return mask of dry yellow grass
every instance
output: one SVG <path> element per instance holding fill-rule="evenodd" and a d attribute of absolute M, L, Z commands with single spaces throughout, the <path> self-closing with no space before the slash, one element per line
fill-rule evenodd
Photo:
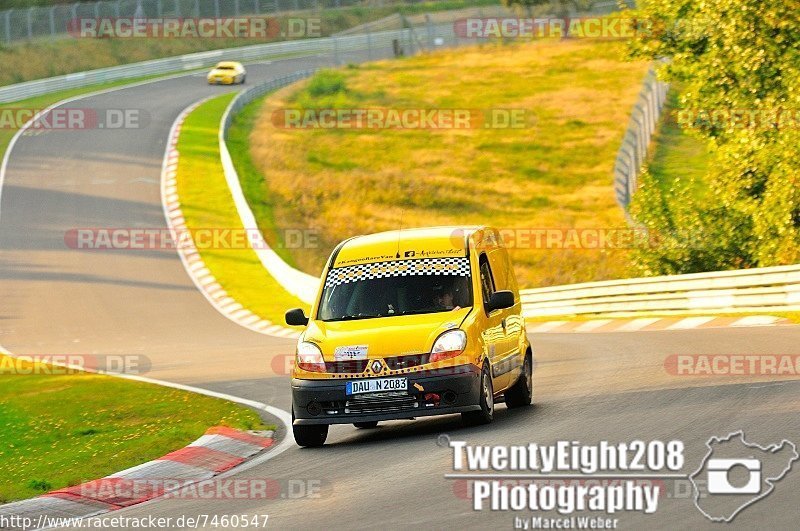
<path fill-rule="evenodd" d="M 317 272 L 335 243 L 352 235 L 396 228 L 436 224 L 490 224 L 503 228 L 623 228 L 623 214 L 613 199 L 612 176 L 613 162 L 647 67 L 645 63 L 623 61 L 624 44 L 610 41 L 567 40 L 538 42 L 522 45 L 471 48 L 341 69 L 346 90 L 315 98 L 309 92 L 307 83 L 278 92 L 267 99 L 251 135 L 251 156 L 266 180 L 278 227 L 308 227 L 320 231 L 320 248 L 292 250 L 292 259 L 303 269 Z M 317 108 L 330 106 L 347 108 L 525 109 L 536 117 L 533 127 L 522 129 L 418 130 L 314 130 L 280 129 L 271 123 L 272 112 L 284 108 Z M 620 277 L 628 274 L 628 251 L 520 249 L 513 251 L 521 284 L 528 287 Z"/>

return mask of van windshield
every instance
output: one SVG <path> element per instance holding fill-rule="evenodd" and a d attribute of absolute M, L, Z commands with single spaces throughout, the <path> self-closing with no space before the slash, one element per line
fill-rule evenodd
<path fill-rule="evenodd" d="M 472 306 L 473 300 L 469 259 L 465 257 L 404 260 L 358 265 L 331 269 L 325 281 L 318 318 L 323 321 L 336 321 L 418 314 L 445 312 Z"/>

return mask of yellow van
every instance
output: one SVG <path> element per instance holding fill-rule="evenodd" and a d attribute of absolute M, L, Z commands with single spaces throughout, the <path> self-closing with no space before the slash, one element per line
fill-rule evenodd
<path fill-rule="evenodd" d="M 467 424 L 484 424 L 492 421 L 496 399 L 503 398 L 508 408 L 530 405 L 533 391 L 533 353 L 525 331 L 518 289 L 509 254 L 502 245 L 498 231 L 488 227 L 438 227 L 392 231 L 348 239 L 337 246 L 326 264 L 318 294 L 309 318 L 301 308 L 286 312 L 286 324 L 305 327 L 298 343 L 292 379 L 293 438 L 301 446 L 323 446 L 331 424 L 353 424 L 359 428 L 373 428 L 381 421 L 460 413 Z"/>

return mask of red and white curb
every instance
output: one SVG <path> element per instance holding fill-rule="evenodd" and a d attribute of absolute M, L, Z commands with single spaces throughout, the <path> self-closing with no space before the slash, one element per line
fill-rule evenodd
<path fill-rule="evenodd" d="M 44 527 L 55 518 L 83 518 L 95 516 L 145 502 L 177 491 L 195 493 L 209 480 L 224 473 L 261 454 L 274 445 L 273 432 L 246 432 L 225 427 L 215 427 L 187 447 L 166 455 L 161 458 L 120 472 L 104 478 L 51 492 L 39 497 L 0 506 L 0 516 L 17 517 L 17 522 L 27 518 L 35 530 Z"/>
<path fill-rule="evenodd" d="M 241 326 L 258 333 L 275 337 L 296 338 L 300 335 L 297 331 L 273 323 L 260 317 L 229 296 L 206 266 L 191 239 L 182 239 L 178 249 L 178 253 L 187 272 L 197 288 L 218 312 Z M 179 161 L 177 145 L 183 123 L 188 115 L 209 98 L 206 98 L 191 105 L 182 111 L 171 128 L 163 161 L 161 176 L 161 194 L 163 207 L 167 224 L 174 236 L 187 230 L 178 194 L 176 177 Z"/>
<path fill-rule="evenodd" d="M 526 328 L 528 333 L 592 333 L 615 332 L 628 332 L 699 329 L 737 327 L 753 327 L 791 325 L 791 321 L 779 317 L 764 315 L 750 315 L 752 316 L 736 317 L 698 316 L 675 318 L 665 318 L 654 317 L 630 319 L 599 319 L 584 321 L 565 321 L 529 322 Z"/>

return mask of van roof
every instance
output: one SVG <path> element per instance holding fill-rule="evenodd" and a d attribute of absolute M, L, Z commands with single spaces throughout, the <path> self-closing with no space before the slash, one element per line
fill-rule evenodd
<path fill-rule="evenodd" d="M 466 241 L 477 231 L 488 229 L 482 226 L 442 226 L 438 227 L 402 229 L 354 237 L 342 243 L 331 267 L 341 267 L 351 265 L 407 259 L 463 257 L 467 254 Z"/>

